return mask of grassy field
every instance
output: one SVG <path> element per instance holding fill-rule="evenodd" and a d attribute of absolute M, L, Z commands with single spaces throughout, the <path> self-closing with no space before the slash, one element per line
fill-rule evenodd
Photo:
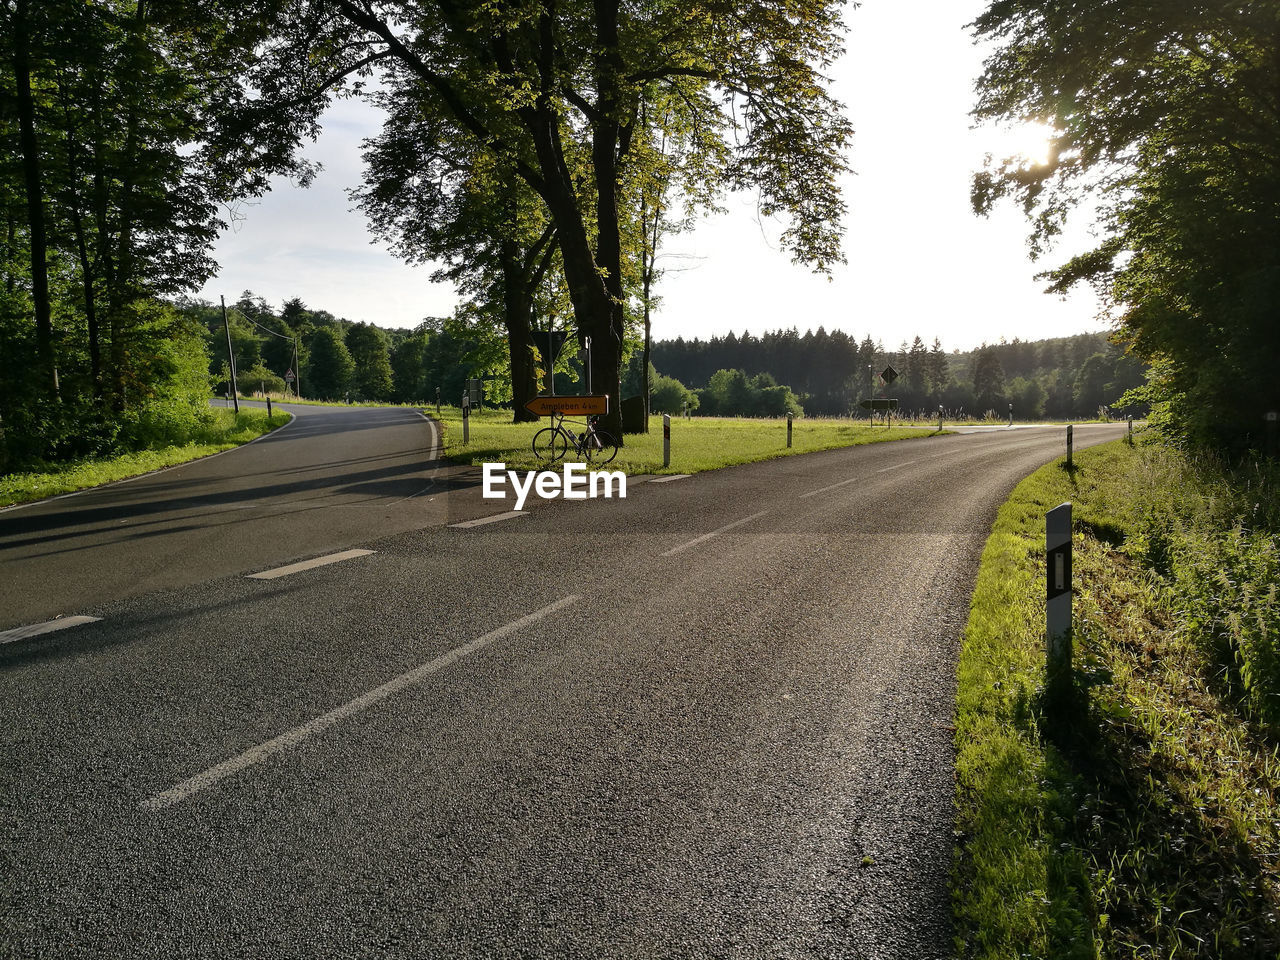
<path fill-rule="evenodd" d="M 80 461 L 43 472 L 14 473 L 0 477 L 0 507 L 41 499 L 143 474 L 217 453 L 248 442 L 289 422 L 291 415 L 276 412 L 269 421 L 264 409 L 244 407 L 237 416 L 231 409 L 210 409 L 208 421 L 187 444 L 140 451 L 107 458 Z"/>
<path fill-rule="evenodd" d="M 1079 453 L 1074 471 L 1052 464 L 1024 481 L 1001 510 L 984 554 L 960 661 L 957 718 L 958 847 L 953 886 L 958 954 L 964 958 L 1272 958 L 1280 956 L 1280 752 L 1277 748 L 1280 550 L 1276 473 L 1249 475 L 1191 462 L 1164 447 L 1114 443 Z M 1044 699 L 1044 512 L 1065 500 L 1074 504 L 1074 696 L 1055 710 Z"/>
<path fill-rule="evenodd" d="M 864 423 L 850 420 L 800 419 L 793 422 L 793 447 L 786 448 L 786 419 L 772 420 L 699 417 L 671 420 L 671 466 L 663 469 L 662 417 L 654 416 L 647 435 L 627 435 L 624 446 L 609 467 L 630 474 L 686 474 L 789 455 L 869 443 L 937 435 L 936 429 L 869 427 Z M 463 445 L 460 408 L 444 407 L 440 413 L 444 429 L 445 455 L 459 463 L 505 462 L 510 469 L 534 469 L 541 465 L 532 453 L 531 444 L 534 433 L 550 424 L 548 417 L 532 424 L 512 424 L 510 410 L 487 410 L 470 416 L 470 443 Z M 435 407 L 425 407 L 426 412 L 434 416 Z"/>

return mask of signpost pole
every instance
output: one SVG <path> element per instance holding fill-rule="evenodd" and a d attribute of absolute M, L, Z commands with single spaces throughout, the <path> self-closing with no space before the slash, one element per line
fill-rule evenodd
<path fill-rule="evenodd" d="M 1046 555 L 1047 567 L 1046 622 L 1047 687 L 1059 691 L 1069 682 L 1072 654 L 1071 628 L 1072 624 L 1072 554 L 1071 550 L 1072 504 L 1067 502 L 1046 513 Z"/>
<path fill-rule="evenodd" d="M 663 467 L 667 468 L 670 464 L 670 414 L 663 414 Z"/>
<path fill-rule="evenodd" d="M 787 418 L 787 448 L 792 448 L 793 417 L 792 414 L 788 413 Z"/>

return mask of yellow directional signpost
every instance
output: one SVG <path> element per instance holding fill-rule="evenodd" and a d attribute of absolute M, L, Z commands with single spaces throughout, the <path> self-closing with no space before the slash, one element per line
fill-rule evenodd
<path fill-rule="evenodd" d="M 584 396 L 539 396 L 525 404 L 527 410 L 539 417 L 554 414 L 565 416 L 577 416 L 602 415 L 608 413 L 608 395 L 586 395 Z"/>

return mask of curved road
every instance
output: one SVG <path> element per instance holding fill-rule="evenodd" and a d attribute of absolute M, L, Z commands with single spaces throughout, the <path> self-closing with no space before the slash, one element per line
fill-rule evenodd
<path fill-rule="evenodd" d="M 950 954 L 947 885 L 952 843 L 954 664 L 978 557 L 997 507 L 1019 477 L 1061 453 L 1062 430 L 1034 429 L 923 439 L 795 457 L 664 482 L 632 482 L 627 500 L 539 501 L 513 518 L 510 503 L 480 500 L 473 471 L 430 463 L 431 427 L 401 411 L 299 409 L 298 421 L 271 440 L 165 475 L 0 516 L 0 562 L 23 586 L 3 589 L 4 624 L 29 623 L 51 610 L 99 620 L 0 645 L 0 777 L 5 821 L 0 953 L 13 956 L 324 957 L 941 957 Z M 291 573 L 292 561 L 353 548 L 369 552 Z M 1077 427 L 1077 447 L 1120 436 L 1119 427 Z M 79 569 L 89 586 L 68 591 L 49 571 Z M 133 539 L 116 535 L 117 519 L 152 526 Z"/>

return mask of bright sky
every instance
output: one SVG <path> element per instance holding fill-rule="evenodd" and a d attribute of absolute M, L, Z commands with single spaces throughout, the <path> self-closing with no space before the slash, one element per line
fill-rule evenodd
<path fill-rule="evenodd" d="M 1034 276 L 1089 242 L 1083 231 L 1068 235 L 1058 254 L 1037 265 L 1027 258 L 1025 219 L 1017 208 L 1005 207 L 988 219 L 976 218 L 969 206 L 969 183 L 985 152 L 1038 151 L 1043 138 L 1038 131 L 971 130 L 968 114 L 982 57 L 963 27 L 983 9 L 983 0 L 867 0 L 846 13 L 848 54 L 834 69 L 834 94 L 846 104 L 856 132 L 850 162 L 856 173 L 843 184 L 849 212 L 845 225 L 847 266 L 836 267 L 830 280 L 793 263 L 777 246 L 780 224 L 759 221 L 752 196 L 729 197 L 729 213 L 702 221 L 692 233 L 669 240 L 661 308 L 654 318 L 654 338 L 699 337 L 790 327 L 841 329 L 860 338 L 868 333 L 890 350 L 918 334 L 928 343 L 937 336 L 948 349 L 967 349 L 1003 338 L 1039 339 L 1101 329 L 1096 300 L 1085 290 L 1066 300 L 1044 294 Z M 410 268 L 370 241 L 364 217 L 355 210 L 345 191 L 360 182 L 359 141 L 378 132 L 380 116 L 362 104 L 347 100 L 328 111 L 324 135 L 307 153 L 325 167 L 307 191 L 281 182 L 220 239 L 214 255 L 223 268 L 199 295 L 235 299 L 246 288 L 275 305 L 298 295 L 308 306 L 387 327 L 413 327 L 424 317 L 450 314 L 456 302 L 451 286 L 430 283 L 428 268 Z"/>

